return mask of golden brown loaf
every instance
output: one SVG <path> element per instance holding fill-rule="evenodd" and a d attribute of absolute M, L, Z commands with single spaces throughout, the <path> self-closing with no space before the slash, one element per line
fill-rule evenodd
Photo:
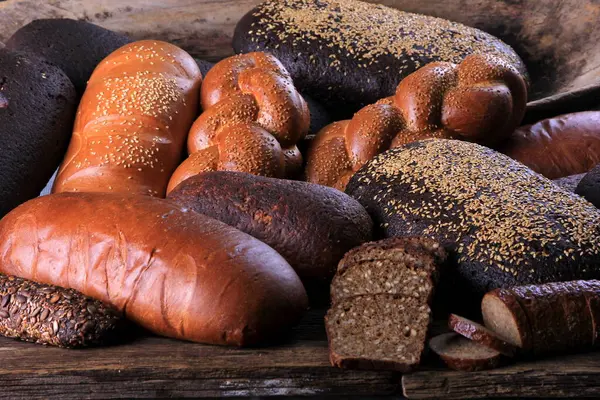
<path fill-rule="evenodd" d="M 398 86 L 395 96 L 383 99 L 360 110 L 352 119 L 333 123 L 321 130 L 312 144 L 307 157 L 306 177 L 309 182 L 330 186 L 343 190 L 351 176 L 368 161 L 385 150 L 425 138 L 437 138 L 458 139 L 489 145 L 497 144 L 511 134 L 523 118 L 527 96 L 527 88 L 523 78 L 516 68 L 502 59 L 491 55 L 475 54 L 468 57 L 459 65 L 445 62 L 437 62 L 429 64 L 408 76 Z"/>
<path fill-rule="evenodd" d="M 74 289 L 114 306 L 129 319 L 158 334 L 188 340 L 214 344 L 247 345 L 271 338 L 298 321 L 307 307 L 306 293 L 297 275 L 286 261 L 270 247 L 246 234 L 221 222 L 178 206 L 169 201 L 148 196 L 101 193 L 63 193 L 36 198 L 18 207 L 0 221 L 0 272 L 40 282 Z"/>
<path fill-rule="evenodd" d="M 191 128 L 188 139 L 188 153 L 192 155 L 176 170 L 169 184 L 169 191 L 186 178 L 201 172 L 220 170 L 244 172 L 263 176 L 280 178 L 289 177 L 299 173 L 302 166 L 302 157 L 296 145 L 307 134 L 310 123 L 310 115 L 306 102 L 296 90 L 288 73 L 278 60 L 269 54 L 257 52 L 230 57 L 218 63 L 207 73 L 201 89 L 201 103 L 204 111 Z"/>
<path fill-rule="evenodd" d="M 112 53 L 98 65 L 91 77 L 80 104 L 69 149 L 61 166 L 53 188 L 53 192 L 96 192 L 133 193 L 164 197 L 169 178 L 181 159 L 187 133 L 198 111 L 198 94 L 202 76 L 194 59 L 184 51 L 173 45 L 158 41 L 139 41 L 124 46 Z"/>

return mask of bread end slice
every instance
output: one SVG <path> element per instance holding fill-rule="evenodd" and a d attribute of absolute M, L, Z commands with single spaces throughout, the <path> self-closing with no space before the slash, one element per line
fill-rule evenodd
<path fill-rule="evenodd" d="M 484 295 L 481 305 L 482 313 L 485 326 L 509 343 L 524 350 L 531 350 L 531 333 L 529 324 L 525 312 L 513 294 L 509 291 L 505 289 L 496 289 Z"/>

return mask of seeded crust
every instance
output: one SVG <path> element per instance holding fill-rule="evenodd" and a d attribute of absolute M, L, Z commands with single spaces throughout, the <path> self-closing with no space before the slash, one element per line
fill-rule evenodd
<path fill-rule="evenodd" d="M 466 338 L 471 340 L 491 349 L 511 357 L 515 355 L 517 348 L 513 345 L 504 340 L 499 336 L 484 326 L 478 323 L 457 315 L 455 314 L 450 314 L 448 325 L 450 329 Z"/>
<path fill-rule="evenodd" d="M 325 318 L 325 322 L 329 344 L 331 364 L 340 368 L 361 369 L 390 369 L 407 373 L 419 364 L 424 347 L 430 318 L 430 309 L 426 304 L 422 304 L 416 299 L 386 294 L 359 296 L 345 299 L 332 306 Z"/>
<path fill-rule="evenodd" d="M 12 338 L 43 344 L 69 348 L 75 348 L 102 345 L 114 340 L 120 329 L 124 324 L 120 315 L 113 309 L 101 302 L 86 296 L 74 290 L 49 285 L 41 284 L 7 275 L 0 274 L 0 334 Z"/>
<path fill-rule="evenodd" d="M 479 296 L 494 288 L 527 284 L 599 278 L 600 274 L 600 212 L 591 204 L 580 197 L 565 191 L 550 181 L 508 157 L 476 144 L 450 140 L 433 139 L 409 144 L 386 152 L 374 158 L 353 176 L 345 191 L 358 200 L 367 210 L 385 237 L 422 236 L 433 238 L 456 255 L 458 276 Z"/>
<path fill-rule="evenodd" d="M 502 354 L 496 351 L 455 333 L 446 333 L 432 338 L 429 342 L 429 347 L 452 369 L 471 372 L 495 368 L 499 366 L 503 360 Z"/>
<path fill-rule="evenodd" d="M 485 53 L 504 57 L 525 75 L 524 64 L 511 47 L 494 37 L 476 29 L 442 19 L 399 11 L 388 7 L 355 0 L 270 0 L 262 3 L 245 15 L 237 24 L 233 40 L 233 48 L 238 53 L 246 53 L 254 51 L 267 51 L 276 56 L 289 71 L 299 89 L 320 101 L 342 120 L 366 105 L 393 94 L 400 80 L 424 65 L 436 61 L 459 63 L 468 55 L 474 53 Z"/>
<path fill-rule="evenodd" d="M 384 293 L 395 294 L 422 299 L 427 305 L 431 302 L 434 290 L 434 286 L 439 277 L 438 269 L 447 257 L 440 245 L 429 239 L 419 238 L 391 238 L 375 242 L 366 243 L 349 251 L 339 264 L 337 273 L 331 284 L 331 295 L 332 303 L 344 298 L 360 295 Z"/>

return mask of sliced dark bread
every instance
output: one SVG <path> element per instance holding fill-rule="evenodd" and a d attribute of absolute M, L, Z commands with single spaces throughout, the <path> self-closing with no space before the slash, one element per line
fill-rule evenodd
<path fill-rule="evenodd" d="M 428 305 L 415 298 L 386 294 L 358 296 L 345 299 L 333 305 L 326 315 L 325 322 L 329 344 L 331 364 L 341 368 L 364 369 L 389 369 L 404 372 L 410 371 L 419 364 L 425 345 L 431 310 Z"/>
<path fill-rule="evenodd" d="M 401 295 L 424 299 L 426 303 L 430 303 L 433 292 L 434 285 L 438 278 L 438 273 L 440 266 L 446 259 L 446 254 L 439 244 L 429 239 L 412 237 L 410 238 L 393 238 L 364 244 L 348 252 L 340 262 L 337 273 L 331 284 L 331 295 L 332 303 L 344 298 L 360 295 L 384 293 Z"/>
<path fill-rule="evenodd" d="M 448 322 L 448 325 L 450 329 L 464 337 L 510 357 L 515 356 L 517 349 L 517 347 L 509 343 L 491 330 L 480 324 L 455 314 L 450 314 Z"/>
<path fill-rule="evenodd" d="M 453 332 L 436 336 L 429 341 L 429 347 L 434 352 L 452 369 L 464 371 L 476 371 L 495 368 L 502 364 L 504 358 L 501 353 L 475 342 Z"/>

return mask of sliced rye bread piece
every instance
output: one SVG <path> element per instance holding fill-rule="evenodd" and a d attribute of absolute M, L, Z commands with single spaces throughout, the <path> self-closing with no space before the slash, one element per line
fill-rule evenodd
<path fill-rule="evenodd" d="M 334 303 L 342 299 L 358 295 L 383 293 L 398 294 L 420 298 L 425 296 L 426 302 L 430 303 L 434 286 L 438 279 L 440 266 L 445 262 L 447 256 L 445 250 L 436 242 L 430 239 L 415 237 L 393 238 L 364 244 L 349 251 L 339 263 L 337 272 L 331 284 L 331 299 Z"/>
<path fill-rule="evenodd" d="M 531 329 L 524 310 L 516 298 L 515 294 L 506 289 L 496 289 L 489 292 L 483 297 L 481 305 L 482 313 L 485 326 L 505 339 L 510 343 L 526 351 L 531 350 Z"/>
<path fill-rule="evenodd" d="M 412 371 L 419 363 L 425 346 L 431 311 L 428 305 L 416 298 L 387 294 L 357 296 L 345 299 L 333 305 L 329 310 L 325 318 L 326 329 L 328 338 L 331 364 L 340 368 L 363 369 L 388 369 L 404 372 Z"/>
<path fill-rule="evenodd" d="M 429 341 L 429 347 L 434 352 L 452 369 L 464 371 L 476 371 L 495 368 L 501 365 L 504 359 L 501 353 L 453 332 L 437 335 Z"/>
<path fill-rule="evenodd" d="M 517 347 L 509 343 L 491 330 L 480 324 L 455 314 L 450 314 L 448 322 L 448 325 L 450 329 L 464 337 L 503 354 L 503 355 L 511 357 L 515 355 L 517 351 Z"/>

